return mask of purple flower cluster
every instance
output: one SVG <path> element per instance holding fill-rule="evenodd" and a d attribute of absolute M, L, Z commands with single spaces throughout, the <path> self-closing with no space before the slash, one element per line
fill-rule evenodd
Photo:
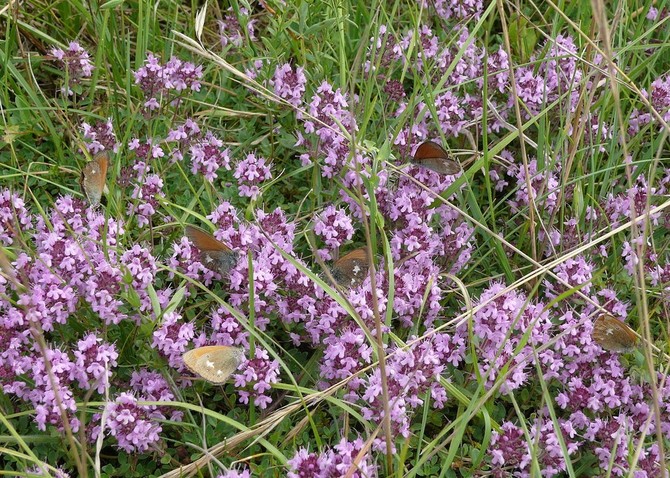
<path fill-rule="evenodd" d="M 230 44 L 237 48 L 241 47 L 244 42 L 244 33 L 239 19 L 236 15 L 233 7 L 230 7 L 222 20 L 218 22 L 220 39 L 221 44 L 224 48 Z M 251 18 L 249 11 L 244 7 L 239 7 L 239 14 L 245 17 L 246 32 L 250 41 L 255 41 L 255 25 L 257 20 Z"/>
<path fill-rule="evenodd" d="M 226 307 L 219 307 L 211 313 L 210 323 L 212 330 L 211 338 L 208 339 L 203 333 L 197 341 L 198 345 L 204 345 L 208 340 L 212 340 L 215 343 L 220 345 L 248 347 L 248 339 L 249 335 L 239 322 L 230 312 Z"/>
<path fill-rule="evenodd" d="M 86 147 L 91 154 L 96 154 L 105 151 L 117 152 L 120 145 L 117 140 L 116 136 L 113 129 L 113 125 L 110 118 L 105 122 L 100 121 L 93 125 L 86 122 L 82 122 L 82 127 L 84 138 L 86 141 Z"/>
<path fill-rule="evenodd" d="M 141 88 L 148 100 L 145 101 L 144 106 L 147 111 L 159 109 L 164 101 L 172 102 L 177 95 L 188 89 L 196 92 L 200 90 L 203 73 L 201 66 L 196 66 L 189 62 L 185 62 L 173 56 L 166 64 L 162 65 L 158 57 L 149 52 L 145 65 L 134 72 L 135 83 Z"/>
<path fill-rule="evenodd" d="M 358 130 L 357 124 L 349 109 L 348 97 L 338 89 L 334 89 L 331 85 L 324 80 L 313 96 L 308 108 L 309 117 L 298 112 L 298 118 L 304 120 L 304 132 L 309 135 L 315 135 L 319 150 L 301 155 L 303 165 L 310 164 L 318 159 L 322 159 L 322 175 L 327 178 L 335 176 L 345 164 L 349 156 L 351 145 L 340 130 L 340 125 L 348 131 L 353 133 Z M 300 132 L 296 146 L 308 144 Z"/>
<path fill-rule="evenodd" d="M 163 356 L 167 359 L 168 363 L 171 367 L 183 369 L 182 355 L 186 352 L 189 344 L 195 336 L 194 325 L 189 322 L 183 322 L 181 315 L 175 312 L 169 312 L 163 315 L 163 320 L 159 328 L 154 331 L 152 344 L 159 352 Z"/>
<path fill-rule="evenodd" d="M 150 138 L 142 142 L 139 138 L 133 138 L 128 144 L 128 149 L 135 152 L 135 154 L 138 159 L 138 164 L 134 165 L 134 169 L 143 171 L 145 167 L 143 163 L 151 160 L 155 160 L 164 157 L 165 153 L 159 141 Z"/>
<path fill-rule="evenodd" d="M 238 389 L 239 398 L 241 403 L 248 404 L 253 398 L 253 404 L 264 410 L 272 401 L 271 397 L 266 393 L 272 389 L 272 384 L 278 382 L 279 374 L 279 363 L 276 359 L 271 361 L 267 351 L 256 347 L 254 358 L 247 360 L 241 364 L 238 373 L 234 374 L 235 385 Z"/>
<path fill-rule="evenodd" d="M 49 423 L 62 429 L 64 416 L 75 433 L 80 427 L 76 404 L 91 389 L 101 395 L 119 383 L 112 385 L 112 378 L 117 367 L 119 355 L 115 345 L 107 342 L 103 334 L 88 332 L 75 342 L 71 351 L 65 347 L 48 346 L 43 354 L 33 338 L 42 333 L 59 337 L 73 334 L 70 320 L 76 312 L 77 327 L 91 330 L 113 327 L 122 321 L 138 317 L 129 317 L 126 312 L 132 309 L 123 297 L 131 293 L 135 298 L 137 315 L 153 310 L 148 288 L 153 286 L 156 273 L 156 260 L 148 250 L 137 244 L 125 251 L 119 246 L 119 238 L 125 233 L 123 224 L 86 206 L 83 201 L 66 196 L 56 200 L 54 207 L 45 218 L 29 216 L 19 197 L 3 190 L 0 194 L 0 227 L 6 228 L 0 238 L 5 245 L 10 245 L 20 237 L 33 239 L 23 247 L 34 253 L 19 252 L 12 265 L 16 274 L 23 282 L 22 286 L 3 280 L 1 284 L 0 317 L 0 338 L 6 346 L 0 356 L 0 382 L 5 393 L 30 403 L 35 412 L 35 420 L 39 429 L 44 430 Z M 152 420 L 168 416 L 168 409 L 153 407 L 141 410 L 128 405 L 133 399 L 123 396 L 111 409 L 111 421 L 106 424 L 123 449 L 135 451 L 146 449 L 147 444 L 156 440 L 160 429 Z M 135 389 L 144 399 L 170 401 L 173 397 L 164 379 L 144 373 L 135 377 L 128 386 Z M 163 307 L 168 304 L 163 290 L 156 293 Z M 92 430 L 100 429 L 98 413 L 91 423 Z M 180 420 L 180 414 L 171 413 L 172 420 Z"/>
<path fill-rule="evenodd" d="M 5 331 L 3 338 L 9 339 L 12 346 L 2 357 L 2 380 L 4 393 L 13 395 L 27 402 L 31 403 L 35 411 L 35 419 L 38 429 L 45 431 L 47 425 L 56 425 L 61 431 L 63 428 L 63 416 L 65 416 L 72 430 L 77 431 L 80 426 L 80 420 L 76 417 L 77 405 L 71 387 L 76 370 L 76 366 L 67 353 L 62 350 L 55 348 L 46 349 L 45 358 L 40 355 L 39 351 L 34 349 L 28 334 L 15 329 L 14 331 Z M 103 369 L 105 364 L 99 364 Z M 4 323 L 2 328 L 7 329 Z"/>
<path fill-rule="evenodd" d="M 509 476 L 505 470 L 514 469 L 525 469 L 530 463 L 532 458 L 525 439 L 524 434 L 522 429 L 516 426 L 511 422 L 505 422 L 501 428 L 501 432 L 494 432 L 491 441 L 491 464 L 494 468 L 492 475 L 497 478 L 502 478 Z"/>
<path fill-rule="evenodd" d="M 199 124 L 190 118 L 183 123 L 173 127 L 164 138 L 150 138 L 143 140 L 135 138 L 129 142 L 129 150 L 134 151 L 137 159 L 132 167 L 136 172 L 136 184 L 131 197 L 140 201 L 128 205 L 128 215 L 137 214 L 140 225 L 148 224 L 150 218 L 158 211 L 155 195 L 162 196 L 162 180 L 156 175 L 149 175 L 148 161 L 163 158 L 167 153 L 173 161 L 181 161 L 186 157 L 190 157 L 192 174 L 201 175 L 209 182 L 214 182 L 219 176 L 222 169 L 230 171 L 232 160 L 230 150 L 224 147 L 224 142 L 209 130 L 203 135 Z M 145 102 L 145 108 L 150 111 L 160 107 L 164 98 L 171 98 L 170 94 L 182 94 L 186 90 L 199 91 L 202 74 L 202 67 L 173 58 L 163 66 L 154 55 L 150 54 L 144 66 L 134 72 L 136 82 L 150 99 Z M 233 175 L 238 180 L 240 196 L 256 199 L 260 191 L 258 185 L 273 176 L 264 158 L 250 154 L 239 163 Z M 132 181 L 131 176 L 126 169 L 123 180 L 124 185 Z"/>
<path fill-rule="evenodd" d="M 124 287 L 122 267 L 116 252 L 117 236 L 124 234 L 123 224 L 85 207 L 83 201 L 66 196 L 57 200 L 47 222 L 41 217 L 36 220 L 33 235 L 37 260 L 33 259 L 24 252 L 19 255 L 14 265 L 18 273 L 30 279 L 30 286 L 27 291 L 21 293 L 19 301 L 20 309 L 9 308 L 28 321 L 39 322 L 43 330 L 51 332 L 56 324 L 64 324 L 77 307 L 78 300 L 83 299 L 104 323 L 117 324 L 127 316 L 120 309 L 121 303 L 117 297 L 120 290 Z M 104 234 L 106 243 L 101 243 Z"/>
<path fill-rule="evenodd" d="M 485 379 L 488 386 L 492 385 L 498 378 L 505 365 L 509 362 L 511 370 L 501 387 L 502 394 L 516 389 L 527 383 L 529 372 L 535 362 L 532 351 L 551 338 L 551 323 L 548 312 L 544 311 L 543 304 L 531 304 L 525 295 L 517 291 L 503 292 L 505 288 L 501 283 L 494 283 L 482 293 L 478 301 L 473 304 L 474 307 L 481 306 L 473 315 L 473 331 L 478 339 L 477 352 L 481 374 Z M 520 351 L 516 349 L 524 339 L 524 335 L 528 335 L 526 343 Z M 540 359 L 544 354 L 539 353 Z"/>
<path fill-rule="evenodd" d="M 133 166 L 137 173 L 131 197 L 134 201 L 129 202 L 126 209 L 126 213 L 129 218 L 135 217 L 139 227 L 143 227 L 147 225 L 151 222 L 153 216 L 160 212 L 159 199 L 164 198 L 163 187 L 163 179 L 157 174 L 150 173 L 150 166 L 143 162 L 139 161 Z M 166 217 L 163 219 L 167 222 L 170 219 Z"/>
<path fill-rule="evenodd" d="M 644 175 L 641 175 L 636 178 L 635 184 L 625 191 L 617 194 L 613 193 L 608 194 L 604 207 L 604 211 L 607 218 L 613 226 L 617 226 L 633 218 L 633 216 L 638 217 L 645 213 L 650 196 L 668 194 L 668 183 L 663 183 L 658 188 L 649 186 Z M 659 226 L 660 213 L 650 215 L 650 220 L 653 226 Z"/>
<path fill-rule="evenodd" d="M 328 249 L 322 249 L 318 251 L 321 256 L 324 260 L 332 259 L 330 251 L 338 249 L 347 241 L 351 240 L 355 232 L 352 220 L 343 208 L 339 208 L 331 205 L 324 209 L 315 219 L 313 228 L 315 235 L 323 239 Z"/>
<path fill-rule="evenodd" d="M 522 165 L 512 165 L 508 171 L 508 175 L 516 179 L 517 188 L 514 199 L 508 202 L 514 211 L 529 207 L 531 200 L 539 209 L 544 209 L 551 213 L 556 210 L 559 193 L 559 181 L 557 172 L 547 171 L 538 172 L 537 161 L 534 159 L 528 163 L 528 173 L 530 173 L 530 184 L 532 189 L 530 195 L 527 188 L 528 183 L 526 179 L 526 168 Z"/>
<path fill-rule="evenodd" d="M 465 347 L 464 336 L 435 333 L 427 339 L 419 340 L 412 336 L 407 341 L 413 344 L 407 348 L 389 347 L 386 368 L 390 415 L 394 435 L 409 438 L 412 412 L 423 405 L 428 391 L 432 406 L 437 409 L 443 408 L 447 400 L 447 392 L 440 383 L 440 377 L 449 363 L 456 367 L 464 359 Z M 350 391 L 344 397 L 351 402 L 359 401 L 363 403 L 362 414 L 365 419 L 379 423 L 383 420 L 384 410 L 380 369 L 375 367 L 373 371 L 360 379 L 349 382 Z M 377 448 L 385 450 L 385 439 L 379 438 L 374 441 Z"/>
<path fill-rule="evenodd" d="M 311 453 L 302 447 L 288 463 L 291 471 L 287 474 L 287 478 L 309 478 L 313 477 L 334 478 L 345 476 L 350 476 L 354 478 L 368 478 L 377 476 L 377 467 L 369 454 L 365 453 L 362 459 L 357 460 L 358 453 L 362 451 L 365 444 L 360 438 L 353 441 L 342 438 L 339 444 L 320 453 Z"/>
<path fill-rule="evenodd" d="M 71 476 L 60 468 L 56 469 L 49 467 L 49 471 L 51 474 L 47 476 L 52 476 L 55 478 L 70 478 Z M 44 476 L 44 471 L 41 467 L 36 466 L 26 470 L 27 476 Z"/>
<path fill-rule="evenodd" d="M 592 338 L 592 317 L 600 314 L 590 304 L 580 313 L 564 308 L 541 313 L 542 307 L 529 302 L 524 296 L 514 291 L 504 292 L 500 284 L 494 284 L 478 298 L 481 305 L 487 297 L 499 296 L 474 313 L 474 328 L 477 340 L 482 374 L 490 385 L 497 380 L 501 386 L 501 391 L 512 390 L 527 384 L 529 377 L 527 366 L 535 361 L 531 348 L 535 348 L 546 380 L 555 392 L 555 406 L 560 410 L 559 421 L 561 433 L 570 454 L 593 454 L 602 470 L 608 470 L 612 461 L 614 475 L 619 476 L 634 466 L 628 462 L 632 450 L 646 434 L 635 476 L 654 478 L 660 473 L 656 446 L 653 442 L 654 425 L 648 423 L 652 410 L 647 400 L 652 394 L 649 383 L 640 383 L 624 367 L 618 355 L 604 351 Z M 511 422 L 504 422 L 501 432 L 494 433 L 490 454 L 491 476 L 529 476 L 531 449 L 520 428 Z M 539 462 L 545 476 L 554 476 L 565 471 L 565 462 L 554 425 L 547 411 L 543 410 L 530 425 L 530 436 L 539 438 Z M 603 306 L 617 316 L 626 312 L 626 306 L 617 300 L 613 291 L 603 290 L 590 298 L 599 303 L 602 296 L 607 300 Z M 667 434 L 670 430 L 670 401 L 666 391 L 660 391 L 661 427 Z M 505 378 L 494 374 L 506 365 L 510 368 Z M 657 379 L 667 390 L 669 381 L 659 373 Z M 520 348 L 519 340 L 524 333 L 528 336 L 528 343 Z M 573 283 L 575 274 L 567 274 L 566 281 Z M 559 325 L 553 327 L 548 315 Z"/>
<path fill-rule="evenodd" d="M 21 197 L 7 189 L 2 189 L 0 192 L 0 241 L 3 245 L 8 246 L 14 245 L 22 230 L 29 227 L 32 223 L 34 219 L 25 206 L 25 203 Z"/>
<path fill-rule="evenodd" d="M 166 380 L 160 373 L 147 370 L 148 369 L 142 369 L 132 373 L 130 385 L 141 400 L 146 401 L 157 401 L 168 402 L 173 401 L 175 397 L 169 385 Z M 164 416 L 173 421 L 181 421 L 183 417 L 183 412 L 168 406 L 152 406 L 148 408 L 153 411 L 158 411 Z"/>
<path fill-rule="evenodd" d="M 553 271 L 556 276 L 564 282 L 556 285 L 550 282 L 546 282 L 546 288 L 545 293 L 549 299 L 554 299 L 571 288 L 579 288 L 583 293 L 587 294 L 591 293 L 591 283 L 595 266 L 580 255 L 566 260 L 557 266 Z M 564 285 L 566 282 L 568 286 Z"/>
<path fill-rule="evenodd" d="M 670 74 L 666 74 L 653 81 L 648 91 L 643 92 L 646 98 L 650 101 L 651 105 L 660 115 L 664 122 L 670 121 Z M 636 134 L 644 126 L 655 120 L 650 113 L 644 113 L 639 110 L 635 110 L 632 114 L 629 131 L 630 134 Z"/>
<path fill-rule="evenodd" d="M 141 406 L 137 404 L 137 399 L 130 393 L 122 392 L 114 402 L 108 404 L 106 408 L 107 415 L 104 425 L 111 435 L 117 439 L 118 447 L 123 450 L 130 453 L 146 451 L 160 440 L 159 434 L 163 429 L 157 419 L 165 420 L 165 416 L 154 408 L 156 407 Z M 97 438 L 99 427 L 93 433 L 93 437 Z"/>
<path fill-rule="evenodd" d="M 248 470 L 227 470 L 223 473 L 218 474 L 216 478 L 252 478 L 251 472 Z"/>
<path fill-rule="evenodd" d="M 82 389 L 87 390 L 93 386 L 99 394 L 103 394 L 105 389 L 109 387 L 109 380 L 112 375 L 112 368 L 117 366 L 117 362 L 118 354 L 114 345 L 102 343 L 102 339 L 98 337 L 94 334 L 90 333 L 78 342 L 78 349 L 73 352 L 75 358 L 74 367 L 70 378 L 76 380 Z"/>
<path fill-rule="evenodd" d="M 285 99 L 291 104 L 295 106 L 300 106 L 302 102 L 302 98 L 305 92 L 305 88 L 307 81 L 303 67 L 298 67 L 294 69 L 289 63 L 277 66 L 274 76 L 270 83 L 274 88 L 275 93 L 280 97 Z"/>
<path fill-rule="evenodd" d="M 19 289 L 12 283 L 3 284 L 3 296 L 16 295 L 16 306 L 5 300 L 0 301 L 0 336 L 7 345 L 5 350 L 0 356 L 0 381 L 5 392 L 32 403 L 36 413 L 36 421 L 40 429 L 44 430 L 47 424 L 62 426 L 61 409 L 66 413 L 71 428 L 76 431 L 80 423 L 73 413 L 77 410 L 76 399 L 73 393 L 77 385 L 82 390 L 95 389 L 100 393 L 107 387 L 118 357 L 115 347 L 94 334 L 90 333 L 77 343 L 77 348 L 71 356 L 68 351 L 53 347 L 46 350 L 46 356 L 42 357 L 38 347 L 32 339 L 38 328 L 48 331 L 53 330 L 56 324 L 64 324 L 80 299 L 90 299 L 96 304 L 98 299 L 87 293 L 78 281 L 83 280 L 95 284 L 97 279 L 87 262 L 87 271 L 79 261 L 81 276 L 72 269 L 59 269 L 53 261 L 53 253 L 58 250 L 72 252 L 74 261 L 68 267 L 74 267 L 78 260 L 86 260 L 78 242 L 71 239 L 54 244 L 40 254 L 41 261 L 32 263 L 26 254 L 22 253 L 14 263 L 19 275 L 28 278 L 30 287 Z M 62 226 L 63 222 L 59 215 L 51 216 L 52 224 Z M 69 277 L 72 282 L 67 286 L 61 277 Z M 61 201 L 61 206 L 68 201 Z"/>
<path fill-rule="evenodd" d="M 475 20 L 479 19 L 483 10 L 483 0 L 436 0 L 433 5 L 438 15 L 446 19 L 467 20 L 471 19 Z"/>
<path fill-rule="evenodd" d="M 51 54 L 65 70 L 69 84 L 74 85 L 79 84 L 83 78 L 87 78 L 91 77 L 94 66 L 90 59 L 89 53 L 76 41 L 72 41 L 66 50 L 55 48 L 51 49 Z M 69 88 L 64 87 L 63 92 L 70 96 L 74 95 L 74 91 Z"/>
<path fill-rule="evenodd" d="M 208 182 L 213 182 L 217 177 L 217 171 L 221 168 L 231 171 L 230 160 L 230 152 L 228 148 L 223 149 L 223 142 L 212 133 L 207 131 L 204 138 L 198 140 L 192 143 L 190 147 L 191 161 L 191 172 L 194 174 L 202 174 Z M 187 138 L 185 131 L 179 139 L 183 140 Z M 191 126 L 191 133 L 195 131 Z"/>
<path fill-rule="evenodd" d="M 266 159 L 250 152 L 245 159 L 239 162 L 233 175 L 238 181 L 238 189 L 240 196 L 248 197 L 254 200 L 260 195 L 260 189 L 258 185 L 264 181 L 272 178 L 270 166 L 266 164 Z"/>
<path fill-rule="evenodd" d="M 650 6 L 646 18 L 653 21 L 661 21 L 670 16 L 670 9 L 666 8 L 659 10 L 653 6 Z"/>
<path fill-rule="evenodd" d="M 194 120 L 189 118 L 182 124 L 178 125 L 169 131 L 166 140 L 169 142 L 176 142 L 177 146 L 173 148 L 170 154 L 174 161 L 181 161 L 184 157 L 184 152 L 188 150 L 191 144 L 200 139 L 201 130 L 198 124 Z M 206 151 L 202 157 L 203 162 L 207 154 Z M 219 152 L 216 150 L 212 152 L 216 155 Z"/>

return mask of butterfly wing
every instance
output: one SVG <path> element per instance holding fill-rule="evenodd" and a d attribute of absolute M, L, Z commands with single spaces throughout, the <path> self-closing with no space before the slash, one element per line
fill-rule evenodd
<path fill-rule="evenodd" d="M 183 361 L 189 370 L 211 383 L 216 384 L 223 384 L 232 375 L 242 362 L 244 355 L 243 350 L 237 347 L 223 346 L 205 346 L 186 352 L 183 356 Z"/>
<path fill-rule="evenodd" d="M 363 247 L 354 250 L 337 260 L 333 265 L 331 273 L 338 284 L 343 287 L 354 287 L 362 282 L 369 271 L 370 263 L 367 253 L 367 248 Z"/>
<path fill-rule="evenodd" d="M 451 156 L 441 145 L 429 140 L 420 144 L 415 152 L 411 162 L 414 164 L 436 172 L 440 174 L 454 175 L 461 171 L 461 165 L 455 160 Z"/>
<path fill-rule="evenodd" d="M 80 180 L 80 184 L 91 206 L 97 206 L 100 202 L 105 186 L 106 177 L 109 161 L 107 155 L 103 153 L 95 156 L 93 160 L 87 163 L 82 170 Z"/>
<path fill-rule="evenodd" d="M 191 225 L 185 226 L 185 232 L 187 236 L 191 241 L 200 251 L 200 262 L 212 271 L 226 275 L 237 265 L 238 253 L 219 241 L 210 234 L 201 229 Z"/>
<path fill-rule="evenodd" d="M 602 314 L 594 323 L 592 337 L 602 348 L 610 352 L 621 353 L 629 352 L 637 346 L 638 338 L 632 329 L 625 324 L 609 314 Z"/>

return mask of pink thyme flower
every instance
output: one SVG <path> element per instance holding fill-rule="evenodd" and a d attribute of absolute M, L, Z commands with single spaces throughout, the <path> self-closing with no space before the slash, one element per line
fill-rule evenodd
<path fill-rule="evenodd" d="M 241 403 L 248 404 L 253 398 L 253 403 L 261 409 L 265 409 L 273 401 L 268 392 L 272 389 L 272 384 L 278 382 L 279 376 L 279 362 L 275 360 L 270 360 L 268 352 L 257 347 L 255 350 L 255 358 L 244 361 L 240 366 L 237 372 L 233 375 L 235 382 L 235 387 L 238 388 L 238 394 Z"/>
<path fill-rule="evenodd" d="M 250 152 L 245 159 L 238 163 L 233 176 L 238 180 L 239 196 L 249 197 L 255 200 L 260 194 L 260 189 L 258 185 L 262 182 L 272 178 L 271 168 L 266 163 L 266 159 Z"/>
<path fill-rule="evenodd" d="M 318 236 L 322 237 L 329 249 L 337 249 L 352 238 L 355 231 L 353 225 L 352 219 L 349 217 L 344 209 L 330 205 L 322 212 L 318 215 L 314 223 L 314 233 Z M 330 259 L 329 254 L 323 259 Z"/>
<path fill-rule="evenodd" d="M 270 83 L 274 88 L 275 93 L 282 98 L 286 99 L 289 103 L 295 106 L 299 106 L 302 102 L 302 98 L 305 92 L 305 87 L 307 80 L 305 76 L 303 67 L 298 67 L 294 69 L 289 63 L 277 66 L 273 79 L 270 80 Z"/>
<path fill-rule="evenodd" d="M 192 144 L 193 144 L 201 138 L 201 130 L 198 124 L 193 120 L 189 118 L 184 123 L 177 126 L 168 132 L 166 139 L 169 142 L 177 142 L 178 146 L 173 148 L 169 153 L 173 161 L 182 161 L 184 157 L 184 153 L 189 150 Z"/>
<path fill-rule="evenodd" d="M 528 206 L 531 197 L 535 204 L 544 208 L 550 212 L 554 211 L 557 206 L 557 202 L 559 194 L 559 184 L 558 177 L 555 171 L 544 171 L 538 172 L 537 159 L 532 159 L 528 165 L 528 171 L 531 176 L 530 183 L 532 190 L 530 195 L 528 192 L 528 186 L 526 178 L 526 168 L 522 165 L 514 165 L 508 171 L 508 175 L 517 179 L 517 190 L 513 200 L 509 202 L 515 210 L 523 206 Z"/>
<path fill-rule="evenodd" d="M 130 384 L 137 394 L 140 400 L 147 401 L 155 401 L 168 402 L 173 401 L 175 397 L 167 381 L 160 373 L 147 370 L 148 369 L 141 369 L 132 373 Z M 173 421 L 181 421 L 183 418 L 183 412 L 168 405 L 163 406 L 149 406 L 149 410 L 156 410 Z"/>
<path fill-rule="evenodd" d="M 32 216 L 28 211 L 22 198 L 17 194 L 13 193 L 8 189 L 4 189 L 0 191 L 0 242 L 8 246 L 14 244 L 14 238 L 21 230 L 29 228 L 32 222 Z"/>
<path fill-rule="evenodd" d="M 87 142 L 86 147 L 91 154 L 96 154 L 105 151 L 117 152 L 120 145 L 113 130 L 113 126 L 110 118 L 105 122 L 100 121 L 92 125 L 86 122 L 82 122 L 82 127 L 84 138 Z"/>
<path fill-rule="evenodd" d="M 53 474 L 47 475 L 56 478 L 71 478 L 71 475 L 67 473 L 60 468 L 55 469 L 49 468 L 49 472 Z M 26 476 L 45 476 L 44 470 L 38 466 L 33 467 L 25 470 Z"/>
<path fill-rule="evenodd" d="M 170 312 L 163 315 L 162 325 L 153 332 L 153 340 L 152 345 L 158 350 L 160 354 L 166 357 L 170 366 L 179 369 L 183 369 L 182 355 L 185 353 L 190 342 L 194 336 L 194 325 L 190 322 L 183 322 L 181 315 L 175 312 Z"/>
<path fill-rule="evenodd" d="M 138 172 L 134 188 L 131 194 L 132 201 L 128 202 L 126 210 L 126 214 L 130 217 L 135 217 L 139 227 L 143 227 L 149 224 L 151 217 L 158 213 L 159 207 L 159 203 L 158 198 L 162 198 L 164 194 L 162 190 L 163 186 L 163 180 L 158 174 L 148 174 L 149 167 L 141 162 L 137 162 L 135 168 Z"/>
<path fill-rule="evenodd" d="M 572 287 L 579 287 L 584 293 L 589 294 L 591 291 L 591 283 L 593 272 L 596 268 L 593 264 L 586 260 L 583 256 L 580 255 L 573 258 L 570 258 L 560 264 L 554 269 L 554 273 L 561 279 L 566 282 Z M 564 292 L 569 288 L 562 283 L 547 282 L 546 296 L 552 299 Z"/>
<path fill-rule="evenodd" d="M 158 141 L 149 138 L 144 141 L 140 141 L 138 138 L 134 138 L 128 143 L 128 148 L 130 151 L 134 151 L 136 156 L 139 161 L 144 162 L 164 157 L 165 153 L 160 145 Z"/>
<path fill-rule="evenodd" d="M 58 48 L 53 48 L 50 52 L 64 69 L 66 73 L 68 81 L 72 84 L 79 84 L 83 78 L 91 77 L 94 66 L 90 59 L 89 53 L 76 41 L 72 41 L 66 50 Z M 75 93 L 70 88 L 64 89 L 63 92 L 66 92 L 70 96 Z"/>
<path fill-rule="evenodd" d="M 188 89 L 198 92 L 201 86 L 200 81 L 203 75 L 202 66 L 196 66 L 189 62 L 184 62 L 173 56 L 165 65 L 161 65 L 159 59 L 151 53 L 148 53 L 144 66 L 134 72 L 135 83 L 141 88 L 148 100 L 143 104 L 147 111 L 157 110 L 165 99 L 171 101 L 175 99 L 176 95 Z"/>
<path fill-rule="evenodd" d="M 128 453 L 143 452 L 148 450 L 150 446 L 156 444 L 160 439 L 159 433 L 163 430 L 157 418 L 164 418 L 160 413 L 151 411 L 150 407 L 139 406 L 136 399 L 132 394 L 124 392 L 119 395 L 114 402 L 108 403 L 107 408 L 108 415 L 105 425 L 110 434 L 116 438 L 118 447 Z"/>
<path fill-rule="evenodd" d="M 217 172 L 221 167 L 227 170 L 231 170 L 230 161 L 230 150 L 227 148 L 223 149 L 223 141 L 219 140 L 212 132 L 207 132 L 204 138 L 196 142 L 190 146 L 191 159 L 192 163 L 191 170 L 192 174 L 202 174 L 208 182 L 213 182 L 217 177 Z"/>
<path fill-rule="evenodd" d="M 97 393 L 104 393 L 105 388 L 109 387 L 109 380 L 117 364 L 118 355 L 116 348 L 113 344 L 104 344 L 102 338 L 97 337 L 95 334 L 91 333 L 78 342 L 78 350 L 73 351 L 76 361 L 76 365 L 72 370 L 70 376 L 70 380 L 78 380 L 79 386 L 87 390 L 95 386 Z"/>
<path fill-rule="evenodd" d="M 247 469 L 235 470 L 231 469 L 217 475 L 216 478 L 252 478 L 251 472 Z"/>
<path fill-rule="evenodd" d="M 363 448 L 365 442 L 359 438 L 353 441 L 342 438 L 339 443 L 332 448 L 327 448 L 321 453 L 310 453 L 304 448 L 300 448 L 293 457 L 287 463 L 290 470 L 287 474 L 287 478 L 336 477 L 344 476 L 353 469 L 352 478 L 367 478 L 377 476 L 378 469 L 368 451 L 361 460 L 356 459 Z"/>
<path fill-rule="evenodd" d="M 240 21 L 236 15 L 234 9 L 230 7 L 222 20 L 218 22 L 221 47 L 225 47 L 230 44 L 238 48 L 241 47 L 244 41 L 244 33 Z M 239 14 L 244 17 L 249 40 L 256 41 L 255 32 L 255 25 L 257 20 L 251 18 L 249 11 L 244 7 L 239 7 Z"/>
<path fill-rule="evenodd" d="M 480 17 L 483 10 L 484 2 L 481 0 L 435 0 L 434 7 L 439 15 L 446 20 L 450 19 L 463 20 L 478 20 Z"/>
<path fill-rule="evenodd" d="M 510 360 L 514 371 L 506 377 L 501 386 L 502 393 L 519 388 L 527 382 L 529 372 L 534 362 L 533 348 L 547 342 L 550 337 L 551 323 L 542 303 L 534 304 L 528 302 L 524 294 L 514 290 L 502 293 L 504 286 L 500 283 L 492 283 L 473 305 L 484 304 L 473 316 L 473 331 L 479 339 L 477 348 L 481 372 L 489 387 L 493 384 L 504 365 Z M 528 329 L 532 329 L 528 342 L 520 351 L 515 350 Z"/>
<path fill-rule="evenodd" d="M 333 177 L 343 166 L 349 157 L 350 149 L 349 143 L 340 131 L 340 125 L 350 131 L 355 132 L 358 128 L 355 120 L 348 109 L 348 96 L 339 89 L 334 90 L 330 84 L 324 81 L 318 88 L 309 105 L 310 119 L 304 119 L 304 131 L 308 134 L 314 134 L 319 140 L 319 152 L 311 152 L 323 159 L 323 177 Z M 298 114 L 299 119 L 303 119 L 302 115 Z M 314 159 L 307 158 L 307 162 Z"/>

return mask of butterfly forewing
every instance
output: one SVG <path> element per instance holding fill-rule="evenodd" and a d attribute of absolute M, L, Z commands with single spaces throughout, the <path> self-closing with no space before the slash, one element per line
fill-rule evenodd
<path fill-rule="evenodd" d="M 333 265 L 331 273 L 338 284 L 343 287 L 353 287 L 361 283 L 368 273 L 370 267 L 370 263 L 366 247 L 361 247 L 348 253 L 336 261 Z"/>
<path fill-rule="evenodd" d="M 607 314 L 603 314 L 594 321 L 592 336 L 593 340 L 606 350 L 612 352 L 622 353 L 632 351 L 637 345 L 638 341 L 638 337 L 631 328 L 611 315 Z"/>
<path fill-rule="evenodd" d="M 97 206 L 100 202 L 105 186 L 106 177 L 109 161 L 107 155 L 103 153 L 95 156 L 93 160 L 87 163 L 82 170 L 80 181 L 81 186 L 91 206 Z"/>
<path fill-rule="evenodd" d="M 237 265 L 238 253 L 219 241 L 210 234 L 201 229 L 194 226 L 189 225 L 185 227 L 185 232 L 187 236 L 191 241 L 200 251 L 200 262 L 212 271 L 226 275 Z"/>
<path fill-rule="evenodd" d="M 182 358 L 187 368 L 204 379 L 214 384 L 223 384 L 232 375 L 242 362 L 244 354 L 241 348 L 235 347 L 217 345 L 219 346 L 206 346 L 194 349 L 185 353 Z"/>
<path fill-rule="evenodd" d="M 461 172 L 461 166 L 442 146 L 432 141 L 428 140 L 420 144 L 416 150 L 411 161 L 414 164 L 441 174 L 453 175 Z"/>

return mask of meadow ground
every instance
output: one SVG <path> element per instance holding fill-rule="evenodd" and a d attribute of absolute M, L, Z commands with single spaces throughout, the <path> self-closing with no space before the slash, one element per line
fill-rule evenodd
<path fill-rule="evenodd" d="M 667 143 L 670 119 L 670 9 L 661 2 L 431 0 L 318 2 L 269 0 L 227 2 L 28 0 L 0 6 L 0 297 L 0 476 L 106 477 L 512 477 L 668 477 L 670 422 L 668 323 L 670 319 L 670 166 Z"/>

